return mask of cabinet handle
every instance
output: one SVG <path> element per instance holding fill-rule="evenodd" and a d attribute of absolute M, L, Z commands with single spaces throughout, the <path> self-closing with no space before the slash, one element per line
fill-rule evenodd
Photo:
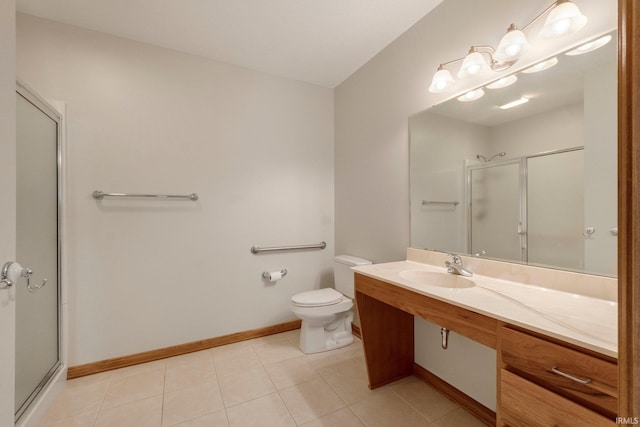
<path fill-rule="evenodd" d="M 556 368 L 558 367 L 551 367 L 551 372 L 569 379 L 571 380 L 585 385 L 590 383 L 593 381 L 590 379 L 581 379 L 563 372 L 558 369 Z"/>

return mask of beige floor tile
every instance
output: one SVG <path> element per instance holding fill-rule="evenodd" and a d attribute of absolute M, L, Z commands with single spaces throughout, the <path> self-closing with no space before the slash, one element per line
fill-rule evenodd
<path fill-rule="evenodd" d="M 89 413 L 96 414 L 100 408 L 107 390 L 109 382 L 105 381 L 100 383 L 84 385 L 73 385 L 69 387 L 65 387 L 57 397 L 42 419 L 41 424 L 45 425 L 49 424 L 53 424 L 67 419 L 71 419 Z"/>
<path fill-rule="evenodd" d="M 450 400 L 432 387 L 414 377 L 409 380 L 390 385 L 389 388 L 422 415 L 430 421 L 433 422 L 454 411 L 460 408 L 458 404 Z"/>
<path fill-rule="evenodd" d="M 363 423 L 369 427 L 390 427 L 401 426 L 406 427 L 421 426 L 433 426 L 427 420 L 409 406 L 390 390 L 384 390 L 350 406 L 350 408 Z"/>
<path fill-rule="evenodd" d="M 306 354 L 307 361 L 320 373 L 320 370 L 326 368 L 331 370 L 333 365 L 340 364 L 347 360 L 354 359 L 354 353 L 349 350 L 346 346 L 345 348 L 325 352 L 310 354 Z"/>
<path fill-rule="evenodd" d="M 177 391 L 165 393 L 164 398 L 162 425 L 168 426 L 195 419 L 204 415 L 223 409 L 222 399 L 217 383 L 205 383 L 196 386 L 182 389 Z"/>
<path fill-rule="evenodd" d="M 151 362 L 135 365 L 110 371 L 111 375 L 110 376 L 112 380 L 121 379 L 132 376 L 141 374 L 143 373 L 160 372 L 164 373 L 165 365 L 165 360 L 160 360 Z"/>
<path fill-rule="evenodd" d="M 271 393 L 271 394 L 243 403 L 227 409 L 228 420 L 231 427 L 260 427 L 273 426 L 292 427 L 297 425 L 288 411 L 278 393 Z"/>
<path fill-rule="evenodd" d="M 95 423 L 95 427 L 160 427 L 162 414 L 162 395 L 125 404 L 113 408 L 102 409 L 98 415 Z"/>
<path fill-rule="evenodd" d="M 293 426 L 300 423 L 308 427 L 396 426 L 481 427 L 483 423 L 431 387 L 412 376 L 374 391 L 369 390 L 361 340 L 357 339 L 348 347 L 327 352 L 305 355 L 298 348 L 299 330 L 284 333 L 116 370 L 68 381 L 38 427 L 93 427 L 134 425 L 139 426 L 189 427 L 246 426 Z"/>
<path fill-rule="evenodd" d="M 333 363 L 317 368 L 317 371 L 321 376 L 326 377 L 332 375 L 343 375 L 356 373 L 366 375 L 366 368 L 362 360 L 356 357 L 346 357 L 342 359 L 338 359 Z"/>
<path fill-rule="evenodd" d="M 198 366 L 207 365 L 212 363 L 212 356 L 209 350 L 203 350 L 205 351 L 194 352 L 181 355 L 169 358 L 165 360 L 166 369 L 178 368 L 186 366 L 196 365 Z"/>
<path fill-rule="evenodd" d="M 344 408 L 329 414 L 301 425 L 305 427 L 360 427 L 364 426 L 349 408 Z"/>
<path fill-rule="evenodd" d="M 210 357 L 204 360 L 197 360 L 190 363 L 177 364 L 173 365 L 167 365 L 165 376 L 165 382 L 164 389 L 165 393 L 179 390 L 185 388 L 209 382 L 213 383 L 217 383 L 217 379 L 214 368 L 213 362 Z"/>
<path fill-rule="evenodd" d="M 45 423 L 43 419 L 38 425 L 38 427 L 93 427 L 95 419 L 96 419 L 97 411 L 94 412 L 86 413 L 75 416 L 70 418 L 66 418 L 62 420 L 56 422 L 50 423 Z"/>
<path fill-rule="evenodd" d="M 296 357 L 302 356 L 305 354 L 298 348 L 297 344 L 289 340 L 282 341 L 268 342 L 258 344 L 253 347 L 263 364 L 268 364 Z"/>
<path fill-rule="evenodd" d="M 248 341 L 243 341 L 225 345 L 212 348 L 209 351 L 212 356 L 214 360 L 219 357 L 224 357 L 230 355 L 237 354 L 241 354 L 246 351 L 247 348 L 252 348 L 254 340 L 246 340 Z"/>
<path fill-rule="evenodd" d="M 290 387 L 279 391 L 281 397 L 295 421 L 299 424 L 315 419 L 335 411 L 345 406 L 344 402 L 321 377 L 312 381 Z"/>
<path fill-rule="evenodd" d="M 298 343 L 300 335 L 300 329 L 285 332 L 266 336 L 257 338 L 251 341 L 254 346 L 266 343 L 271 343 L 287 341 L 291 343 Z"/>
<path fill-rule="evenodd" d="M 228 427 L 229 425 L 227 417 L 225 410 L 220 410 L 215 412 L 214 412 L 192 420 L 177 424 L 171 427 Z"/>
<path fill-rule="evenodd" d="M 435 427 L 456 427 L 460 426 L 471 427 L 486 427 L 486 424 L 481 421 L 469 413 L 465 409 L 460 408 L 446 415 L 442 418 L 435 422 Z"/>
<path fill-rule="evenodd" d="M 76 388 L 107 382 L 111 380 L 113 371 L 107 371 L 99 373 L 85 376 L 68 380 L 65 384 L 65 388 L 72 387 Z"/>
<path fill-rule="evenodd" d="M 110 383 L 102 405 L 102 409 L 111 408 L 127 403 L 163 394 L 164 382 L 164 364 L 162 370 L 152 370 L 133 375 L 112 379 Z"/>
<path fill-rule="evenodd" d="M 345 371 L 324 376 L 325 380 L 338 395 L 349 405 L 365 399 L 386 389 L 386 387 L 382 387 L 375 390 L 370 390 L 368 386 L 368 378 L 367 374 L 356 368 L 350 371 Z"/>
<path fill-rule="evenodd" d="M 303 355 L 295 358 L 288 359 L 270 364 L 265 365 L 265 368 L 275 386 L 278 390 L 298 384 L 310 381 L 319 377 L 316 372 Z"/>
<path fill-rule="evenodd" d="M 219 383 L 225 407 L 229 407 L 241 403 L 272 393 L 276 390 L 267 373 L 261 366 L 241 373 L 232 375 L 219 377 Z"/>
<path fill-rule="evenodd" d="M 228 353 L 214 357 L 214 362 L 216 373 L 220 377 L 238 374 L 257 368 L 262 368 L 262 363 L 251 346 L 238 352 Z"/>
<path fill-rule="evenodd" d="M 85 395 L 94 395 L 98 400 L 98 398 L 102 399 L 106 394 L 110 381 L 109 377 L 90 378 L 93 376 L 88 376 L 67 381 L 64 385 L 62 390 L 58 396 L 59 399 L 69 399 Z"/>

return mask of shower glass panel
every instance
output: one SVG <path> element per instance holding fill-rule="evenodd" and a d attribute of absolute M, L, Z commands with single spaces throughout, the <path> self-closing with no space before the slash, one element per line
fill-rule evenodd
<path fill-rule="evenodd" d="M 49 113 L 38 101 L 20 88 L 17 98 L 17 250 L 16 258 L 22 265 L 33 270 L 32 285 L 40 285 L 44 279 L 48 279 L 47 285 L 34 292 L 29 291 L 23 278 L 16 285 L 16 358 L 15 403 L 16 419 L 20 416 L 55 372 L 60 364 L 59 349 L 59 283 L 58 207 L 59 203 L 58 178 L 58 119 Z"/>
<path fill-rule="evenodd" d="M 527 163 L 527 189 L 528 197 L 527 210 L 528 232 L 528 261 L 532 263 L 558 266 L 562 268 L 581 270 L 585 269 L 584 260 L 585 231 L 584 218 L 584 149 L 528 158 Z"/>
<path fill-rule="evenodd" d="M 487 257 L 519 261 L 523 260 L 522 251 L 520 216 L 521 209 L 520 188 L 520 162 L 473 167 L 469 169 L 470 207 L 469 211 L 470 231 L 470 248 L 472 254 L 486 255 Z"/>

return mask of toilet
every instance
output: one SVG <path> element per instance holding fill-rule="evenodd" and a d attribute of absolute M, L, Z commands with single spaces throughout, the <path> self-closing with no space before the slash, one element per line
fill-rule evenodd
<path fill-rule="evenodd" d="M 346 346 L 353 342 L 351 323 L 353 319 L 354 277 L 351 267 L 371 264 L 371 261 L 348 255 L 335 256 L 334 265 L 335 288 L 324 288 L 300 293 L 293 296 L 290 305 L 292 311 L 302 322 L 299 347 L 305 354 L 328 351 Z"/>

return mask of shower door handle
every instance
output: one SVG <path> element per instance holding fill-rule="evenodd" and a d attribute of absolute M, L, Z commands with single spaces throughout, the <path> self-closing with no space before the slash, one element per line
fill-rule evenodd
<path fill-rule="evenodd" d="M 32 285 L 31 282 L 31 275 L 33 274 L 33 270 L 29 268 L 23 268 L 22 273 L 21 275 L 26 278 L 27 286 L 28 291 L 32 293 L 35 292 L 43 287 L 47 284 L 48 281 L 45 277 L 40 285 Z"/>
<path fill-rule="evenodd" d="M 33 270 L 27 267 L 23 268 L 19 263 L 10 261 L 5 263 L 0 273 L 0 283 L 2 283 L 6 286 L 1 287 L 0 289 L 10 288 L 20 277 L 24 277 L 26 280 L 28 292 L 35 292 L 43 287 L 47 284 L 48 280 L 44 278 L 42 283 L 38 285 L 31 285 L 31 275 L 33 274 Z"/>

